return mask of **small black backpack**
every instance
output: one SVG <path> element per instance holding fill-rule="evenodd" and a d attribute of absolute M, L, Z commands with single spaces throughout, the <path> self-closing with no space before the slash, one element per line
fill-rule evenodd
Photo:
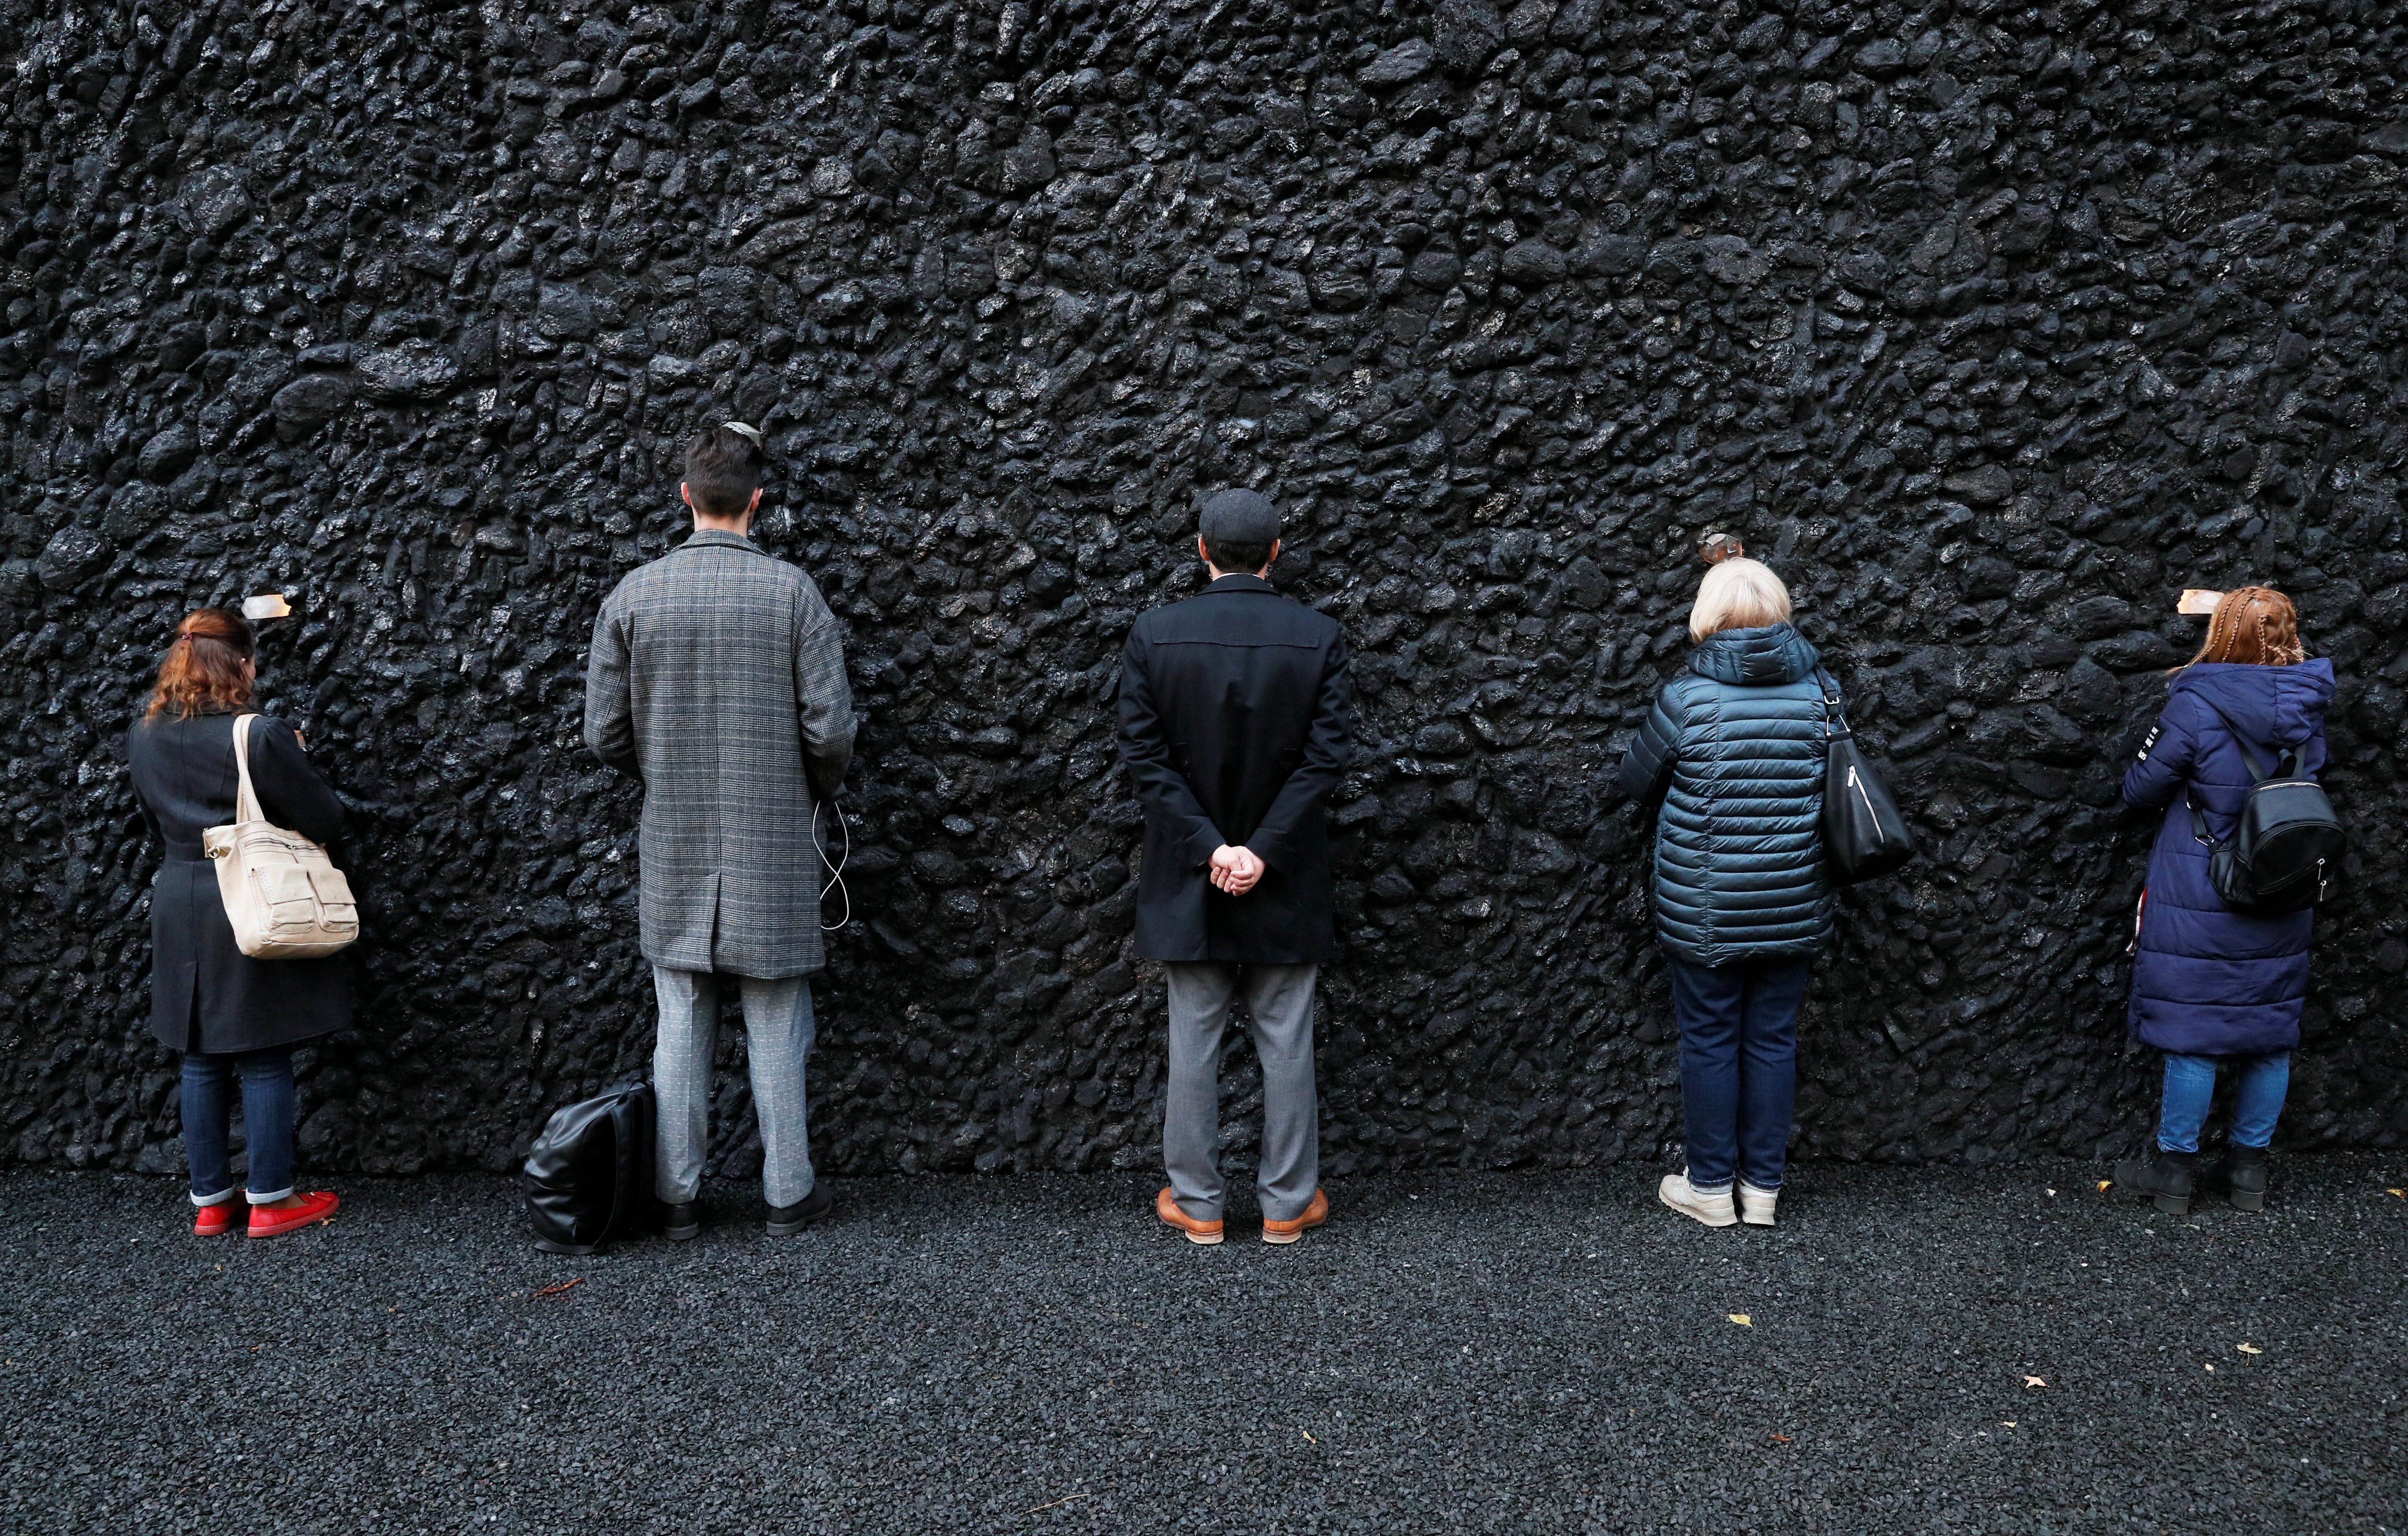
<path fill-rule="evenodd" d="M 652 1214 L 654 1101 L 650 1085 L 638 1083 L 563 1108 L 552 1115 L 534 1143 L 524 1166 L 527 1208 L 541 1251 L 578 1256 L 593 1254 L 603 1242 L 627 1236 L 644 1227 Z"/>
<path fill-rule="evenodd" d="M 2196 840 L 2210 851 L 2210 877 L 2220 900 L 2234 910 L 2263 914 L 2294 912 L 2320 905 L 2340 873 L 2347 840 L 2327 793 L 2317 782 L 2300 773 L 2300 748 L 2288 748 L 2276 757 L 2272 769 L 2261 769 L 2248 739 L 2223 711 L 2203 698 L 2200 699 L 2229 728 L 2254 782 L 2246 794 L 2231 840 L 2216 842 L 2198 801 L 2185 789 Z"/>

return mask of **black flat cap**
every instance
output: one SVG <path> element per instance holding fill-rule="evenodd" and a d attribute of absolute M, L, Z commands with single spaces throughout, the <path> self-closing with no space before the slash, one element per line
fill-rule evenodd
<path fill-rule="evenodd" d="M 1272 503 L 1259 493 L 1245 489 L 1226 489 L 1205 498 L 1200 510 L 1199 532 L 1208 544 L 1217 546 L 1223 543 L 1268 545 L 1281 538 L 1281 516 Z"/>

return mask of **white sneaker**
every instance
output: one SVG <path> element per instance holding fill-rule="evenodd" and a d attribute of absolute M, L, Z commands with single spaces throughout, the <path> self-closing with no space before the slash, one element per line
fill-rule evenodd
<path fill-rule="evenodd" d="M 1737 1224 L 1738 1218 L 1734 1212 L 1731 1194 L 1727 1190 L 1713 1194 L 1699 1192 L 1690 1184 L 1686 1172 L 1665 1175 L 1658 1186 L 1659 1199 L 1667 1206 L 1709 1227 L 1723 1227 Z"/>
<path fill-rule="evenodd" d="M 1741 1179 L 1736 1185 L 1741 1219 L 1747 1224 L 1765 1227 L 1776 1226 L 1775 1210 L 1779 1195 L 1779 1189 L 1760 1189 Z"/>

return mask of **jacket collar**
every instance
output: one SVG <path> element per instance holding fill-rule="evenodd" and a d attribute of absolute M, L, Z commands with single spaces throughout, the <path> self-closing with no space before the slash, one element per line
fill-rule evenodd
<path fill-rule="evenodd" d="M 716 547 L 738 548 L 758 553 L 767 553 L 749 538 L 727 531 L 715 529 L 697 529 L 678 548 Z"/>
<path fill-rule="evenodd" d="M 1230 573 L 1211 581 L 1206 590 L 1212 593 L 1236 592 L 1275 593 L 1276 589 L 1271 582 L 1259 577 L 1248 574 Z"/>

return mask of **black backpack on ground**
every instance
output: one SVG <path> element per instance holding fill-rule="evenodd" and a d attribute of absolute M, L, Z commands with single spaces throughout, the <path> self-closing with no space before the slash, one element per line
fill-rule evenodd
<path fill-rule="evenodd" d="M 650 1085 L 638 1083 L 563 1108 L 552 1115 L 532 1147 L 524 1167 L 527 1208 L 539 1250 L 575 1256 L 591 1255 L 602 1242 L 640 1230 L 652 1215 L 654 1100 Z"/>
<path fill-rule="evenodd" d="M 2221 901 L 2236 911 L 2277 914 L 2313 908 L 2323 902 L 2341 868 L 2347 840 L 2327 793 L 2317 782 L 2300 773 L 2300 748 L 2287 748 L 2276 757 L 2272 769 L 2261 769 L 2248 739 L 2224 712 L 2202 697 L 2204 703 L 2229 728 L 2252 778 L 2231 839 L 2220 843 L 2214 839 L 2204 814 L 2186 786 L 2185 794 L 2196 840 L 2210 851 L 2210 879 Z"/>
<path fill-rule="evenodd" d="M 1825 794 L 1820 821 L 1827 883 L 1835 887 L 1847 886 L 1893 872 L 1906 864 L 1915 852 L 1913 837 L 1888 789 L 1855 740 L 1841 707 L 1836 684 L 1819 666 L 1814 673 L 1823 694 L 1828 741 Z"/>

